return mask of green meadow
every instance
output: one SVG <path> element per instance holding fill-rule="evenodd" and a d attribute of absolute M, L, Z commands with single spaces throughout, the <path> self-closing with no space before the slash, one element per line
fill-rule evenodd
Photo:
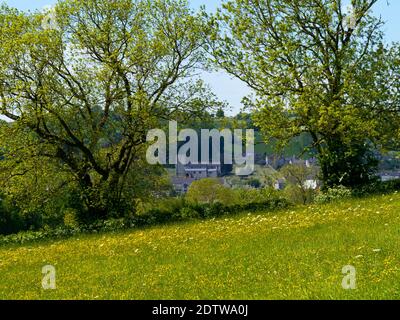
<path fill-rule="evenodd" d="M 325 205 L 300 206 L 289 210 L 241 215 L 205 221 L 198 221 L 116 233 L 89 235 L 51 242 L 45 242 L 19 246 L 0 247 L 0 299 L 7 299 L 400 299 L 400 194 L 396 194 L 377 196 L 364 199 L 352 199 Z M 42 268 L 46 265 L 53 265 L 56 270 L 56 290 L 46 290 L 42 288 Z M 356 290 L 345 290 L 342 286 L 343 277 L 342 268 L 347 265 L 354 266 L 356 271 Z"/>

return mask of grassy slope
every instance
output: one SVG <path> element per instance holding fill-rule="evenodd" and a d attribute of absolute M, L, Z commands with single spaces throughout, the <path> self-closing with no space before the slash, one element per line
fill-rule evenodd
<path fill-rule="evenodd" d="M 37 299 L 249 299 L 364 299 L 377 298 L 400 299 L 400 194 L 387 196 L 380 196 L 364 200 L 352 200 L 324 206 L 300 207 L 291 211 L 269 213 L 258 215 L 243 215 L 226 219 L 191 223 L 113 234 L 88 236 L 50 243 L 12 248 L 0 248 L 0 298 Z M 54 264 L 57 270 L 57 289 L 52 291 L 41 290 L 41 268 L 46 264 Z M 351 264 L 357 268 L 357 289 L 350 291 L 342 289 L 342 267 Z"/>

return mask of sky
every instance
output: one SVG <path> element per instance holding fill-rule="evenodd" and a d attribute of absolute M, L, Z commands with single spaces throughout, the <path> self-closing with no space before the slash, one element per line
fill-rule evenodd
<path fill-rule="evenodd" d="M 250 93 L 250 91 L 245 84 L 238 80 L 231 77 L 223 72 L 215 72 L 202 75 L 203 80 L 208 84 L 209 84 L 214 93 L 222 100 L 228 102 L 230 106 L 230 112 L 227 114 L 235 114 L 240 111 L 242 98 Z M 374 14 L 381 17 L 386 23 L 384 29 L 386 36 L 388 42 L 396 41 L 400 41 L 400 0 L 379 0 L 377 4 L 375 5 Z M 56 0 L 0 0 L 0 2 L 4 2 L 10 6 L 23 10 L 28 10 L 41 9 L 46 6 L 55 4 Z M 192 7 L 196 9 L 205 4 L 207 10 L 213 11 L 223 2 L 220 0 L 189 0 Z"/>

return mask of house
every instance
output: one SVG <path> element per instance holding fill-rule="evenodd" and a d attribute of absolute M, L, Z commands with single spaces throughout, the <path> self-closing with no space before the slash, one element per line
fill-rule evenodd
<path fill-rule="evenodd" d="M 190 185 L 195 181 L 206 178 L 216 178 L 221 177 L 222 174 L 221 165 L 207 164 L 190 164 L 184 165 L 178 162 L 176 166 L 176 176 L 172 178 L 172 183 L 176 192 L 181 193 L 186 193 Z"/>
<path fill-rule="evenodd" d="M 274 184 L 274 188 L 277 190 L 283 190 L 285 188 L 286 184 L 286 183 L 285 179 L 277 179 Z"/>
<path fill-rule="evenodd" d="M 190 164 L 184 165 L 178 162 L 176 166 L 176 176 L 179 177 L 185 177 L 187 176 L 191 178 L 199 179 L 211 177 L 216 177 L 214 178 L 221 176 L 221 165 L 205 164 Z"/>
<path fill-rule="evenodd" d="M 382 182 L 385 182 L 400 179 L 400 172 L 380 172 L 378 175 L 378 176 Z"/>
<path fill-rule="evenodd" d="M 315 190 L 318 189 L 318 181 L 314 179 L 309 179 L 304 182 L 304 187 L 307 189 Z"/>

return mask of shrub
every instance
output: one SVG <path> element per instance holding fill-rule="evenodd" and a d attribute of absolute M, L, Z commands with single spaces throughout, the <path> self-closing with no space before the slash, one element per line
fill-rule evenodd
<path fill-rule="evenodd" d="M 152 207 L 161 211 L 167 211 L 175 213 L 175 212 L 179 212 L 182 208 L 186 206 L 186 202 L 184 198 L 182 197 L 176 197 L 174 198 L 164 198 L 159 200 L 152 205 Z"/>
<path fill-rule="evenodd" d="M 24 222 L 18 210 L 9 205 L 4 195 L 0 195 L 0 233 L 5 235 L 19 232 L 25 228 Z"/>
<path fill-rule="evenodd" d="M 310 188 L 301 187 L 298 185 L 292 184 L 288 184 L 284 190 L 283 189 L 283 194 L 286 199 L 290 202 L 294 204 L 305 204 L 310 203 L 314 200 L 317 191 Z"/>
<path fill-rule="evenodd" d="M 284 199 L 280 197 L 271 197 L 261 202 L 250 202 L 246 203 L 225 205 L 221 203 L 217 202 L 210 204 L 187 203 L 179 199 L 170 199 L 174 206 L 162 208 L 154 208 L 142 214 L 118 219 L 100 220 L 90 224 L 77 226 L 73 223 L 67 223 L 62 227 L 53 228 L 37 231 L 22 232 L 5 236 L 0 236 L 0 245 L 16 243 L 22 244 L 28 242 L 52 239 L 64 238 L 83 233 L 89 233 L 108 232 L 122 230 L 130 228 L 144 227 L 163 224 L 175 221 L 182 221 L 190 219 L 205 219 L 227 215 L 237 214 L 243 212 L 251 212 L 273 210 L 289 207 L 289 203 Z M 73 211 L 65 213 L 66 220 L 72 219 Z M 174 211 L 178 205 L 182 206 L 178 211 Z"/>
<path fill-rule="evenodd" d="M 284 199 L 284 197 L 282 193 L 270 187 L 260 189 L 234 189 L 235 195 L 233 203 L 237 205 L 259 204 L 260 203 L 268 203 L 273 200 Z"/>
<path fill-rule="evenodd" d="M 215 203 L 204 206 L 204 218 L 211 218 L 221 216 L 228 214 L 233 213 L 231 209 L 232 209 L 232 206 L 225 205 L 219 202 L 215 202 Z"/>
<path fill-rule="evenodd" d="M 17 233 L 21 231 L 34 230 L 39 230 L 43 225 L 43 216 L 41 210 L 22 210 L 18 207 L 12 204 L 9 198 L 3 195 L 0 195 L 0 234 L 6 235 L 9 234 Z"/>
<path fill-rule="evenodd" d="M 233 190 L 222 185 L 222 184 L 218 179 L 214 178 L 207 178 L 192 182 L 189 188 L 186 197 L 187 201 L 194 203 L 205 203 L 210 204 L 214 203 L 219 202 L 223 204 L 229 204 L 233 202 L 235 197 Z"/>
<path fill-rule="evenodd" d="M 343 199 L 350 198 L 352 195 L 352 190 L 343 186 L 337 186 L 339 187 L 332 188 L 328 188 L 325 192 L 318 194 L 315 198 L 315 202 L 319 204 L 327 203 Z"/>
<path fill-rule="evenodd" d="M 374 194 L 382 194 L 395 192 L 400 190 L 400 179 L 396 179 L 396 180 L 387 181 L 383 182 L 379 181 L 376 181 L 370 184 L 353 190 L 353 195 L 359 197 L 366 196 Z"/>
<path fill-rule="evenodd" d="M 200 216 L 199 212 L 194 209 L 195 208 L 189 207 L 184 207 L 179 211 L 179 215 L 178 219 L 181 220 L 192 219 L 196 219 L 200 218 Z"/>
<path fill-rule="evenodd" d="M 73 228 L 78 226 L 79 224 L 77 218 L 77 213 L 75 209 L 69 208 L 65 210 L 64 211 L 64 224 L 66 227 L 70 227 Z"/>

